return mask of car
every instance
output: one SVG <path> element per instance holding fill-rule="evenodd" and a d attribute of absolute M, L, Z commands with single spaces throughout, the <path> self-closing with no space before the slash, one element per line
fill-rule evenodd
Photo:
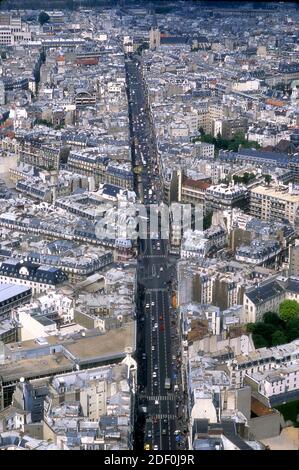
<path fill-rule="evenodd" d="M 158 386 L 158 382 L 156 381 L 155 380 L 153 384 L 155 387 Z"/>
<path fill-rule="evenodd" d="M 159 318 L 161 320 L 163 320 L 163 315 L 160 315 Z"/>
<path fill-rule="evenodd" d="M 159 450 L 158 445 L 154 445 L 153 448 L 154 452 L 155 451 Z"/>
<path fill-rule="evenodd" d="M 157 370 L 158 369 L 158 365 L 156 364 L 155 363 L 154 369 Z"/>
<path fill-rule="evenodd" d="M 157 373 L 155 372 L 153 372 L 152 375 L 153 378 L 156 378 L 157 377 Z"/>
<path fill-rule="evenodd" d="M 155 346 L 153 344 L 152 349 L 152 351 L 155 351 Z"/>
<path fill-rule="evenodd" d="M 155 329 L 159 328 L 158 327 L 158 323 L 155 323 L 154 326 Z"/>
<path fill-rule="evenodd" d="M 147 444 L 147 442 L 144 446 L 144 450 L 145 450 L 149 451 L 151 449 L 150 444 Z"/>
<path fill-rule="evenodd" d="M 162 429 L 162 435 L 166 435 L 167 433 L 166 429 L 164 429 L 166 428 Z"/>
<path fill-rule="evenodd" d="M 146 308 L 149 308 L 149 304 L 146 304 Z"/>
<path fill-rule="evenodd" d="M 159 405 L 159 401 L 157 400 L 155 400 L 155 405 Z"/>
<path fill-rule="evenodd" d="M 161 271 L 163 271 L 163 267 L 161 265 L 160 270 Z"/>
<path fill-rule="evenodd" d="M 175 436 L 180 434 L 180 430 L 175 430 L 174 433 Z"/>
<path fill-rule="evenodd" d="M 152 301 L 151 304 L 153 307 L 155 304 L 155 302 Z"/>
<path fill-rule="evenodd" d="M 150 429 L 147 434 L 148 438 L 151 438 L 152 437 L 152 433 Z"/>
<path fill-rule="evenodd" d="M 159 329 L 162 333 L 165 329 L 164 326 L 165 325 L 161 324 Z"/>

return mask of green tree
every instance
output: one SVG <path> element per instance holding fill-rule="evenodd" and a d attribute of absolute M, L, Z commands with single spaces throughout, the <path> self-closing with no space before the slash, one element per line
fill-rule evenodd
<path fill-rule="evenodd" d="M 42 25 L 46 23 L 50 20 L 50 16 L 45 12 L 44 11 L 40 12 L 40 13 L 38 17 L 38 20 L 41 26 Z"/>
<path fill-rule="evenodd" d="M 280 304 L 279 309 L 279 313 L 280 317 L 283 321 L 287 322 L 298 317 L 299 315 L 299 304 L 297 301 L 293 300 L 285 300 Z"/>
<path fill-rule="evenodd" d="M 272 337 L 273 333 L 278 329 L 273 325 L 268 323 L 269 324 L 262 322 L 258 322 L 255 324 L 254 333 L 263 337 L 269 346 L 270 346 L 272 341 Z"/>
<path fill-rule="evenodd" d="M 246 186 L 248 184 L 250 180 L 250 176 L 248 172 L 245 172 L 243 176 L 243 181 Z"/>
<path fill-rule="evenodd" d="M 268 344 L 264 337 L 258 334 L 253 334 L 253 338 L 254 344 L 256 348 L 268 347 Z"/>
<path fill-rule="evenodd" d="M 263 322 L 266 323 L 271 324 L 278 327 L 279 326 L 281 326 L 282 322 L 282 321 L 276 312 L 266 312 L 263 316 Z"/>
<path fill-rule="evenodd" d="M 241 182 L 242 178 L 237 175 L 233 175 L 233 180 L 236 184 L 237 183 Z"/>
<path fill-rule="evenodd" d="M 252 333 L 254 332 L 255 324 L 256 323 L 248 323 L 246 326 L 247 331 L 248 333 Z"/>
<path fill-rule="evenodd" d="M 265 183 L 269 186 L 270 183 L 272 179 L 272 176 L 269 174 L 265 175 L 264 176 Z"/>
<path fill-rule="evenodd" d="M 299 338 L 299 317 L 295 318 L 294 318 L 288 321 L 286 325 L 286 334 L 288 341 L 292 341 Z"/>
<path fill-rule="evenodd" d="M 212 221 L 213 211 L 212 211 L 205 213 L 203 220 L 203 231 L 211 227 Z"/>
<path fill-rule="evenodd" d="M 287 343 L 287 338 L 284 333 L 280 330 L 276 330 L 272 335 L 272 340 L 271 345 L 274 346 Z"/>

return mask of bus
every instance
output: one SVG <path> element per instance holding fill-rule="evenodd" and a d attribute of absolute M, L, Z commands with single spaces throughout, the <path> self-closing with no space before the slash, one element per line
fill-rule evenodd
<path fill-rule="evenodd" d="M 165 384 L 164 388 L 167 389 L 171 389 L 171 379 L 169 378 L 165 378 Z"/>

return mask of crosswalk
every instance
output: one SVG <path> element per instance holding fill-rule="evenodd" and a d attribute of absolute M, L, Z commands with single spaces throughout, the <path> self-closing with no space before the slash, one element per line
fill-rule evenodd
<path fill-rule="evenodd" d="M 169 420 L 173 419 L 173 420 L 177 419 L 177 416 L 172 414 L 156 414 L 146 418 L 146 422 L 149 423 L 151 423 L 156 420 L 160 420 L 164 419 Z"/>
<path fill-rule="evenodd" d="M 149 292 L 167 292 L 167 288 L 160 287 L 158 288 L 148 288 L 147 286 L 146 290 L 147 294 Z"/>
<path fill-rule="evenodd" d="M 159 401 L 170 400 L 174 400 L 176 397 L 177 396 L 173 393 L 169 393 L 168 395 L 164 396 L 159 395 L 157 396 L 147 396 L 148 400 L 150 401 L 154 401 L 158 400 Z"/>
<path fill-rule="evenodd" d="M 142 255 L 143 258 L 167 258 L 167 256 L 165 255 L 154 254 L 152 255 Z"/>

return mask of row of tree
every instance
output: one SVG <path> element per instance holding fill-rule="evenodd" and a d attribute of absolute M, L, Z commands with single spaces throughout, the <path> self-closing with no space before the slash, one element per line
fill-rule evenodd
<path fill-rule="evenodd" d="M 244 148 L 254 148 L 259 149 L 260 145 L 255 141 L 251 141 L 246 139 L 244 133 L 240 131 L 235 134 L 232 139 L 223 139 L 219 133 L 216 138 L 211 134 L 204 134 L 203 129 L 200 129 L 202 135 L 194 138 L 192 142 L 199 141 L 207 143 L 214 144 L 216 152 L 220 150 L 227 150 L 238 151 L 239 147 L 240 146 Z"/>
<path fill-rule="evenodd" d="M 236 183 L 241 183 L 246 185 L 252 180 L 255 178 L 255 174 L 253 173 L 244 172 L 243 176 L 233 175 L 233 181 Z"/>
<path fill-rule="evenodd" d="M 280 305 L 279 310 L 279 314 L 272 312 L 265 313 L 263 317 L 263 321 L 247 324 L 247 331 L 251 333 L 256 348 L 269 347 L 287 343 L 296 339 L 299 338 L 299 303 L 294 300 L 285 300 Z"/>

